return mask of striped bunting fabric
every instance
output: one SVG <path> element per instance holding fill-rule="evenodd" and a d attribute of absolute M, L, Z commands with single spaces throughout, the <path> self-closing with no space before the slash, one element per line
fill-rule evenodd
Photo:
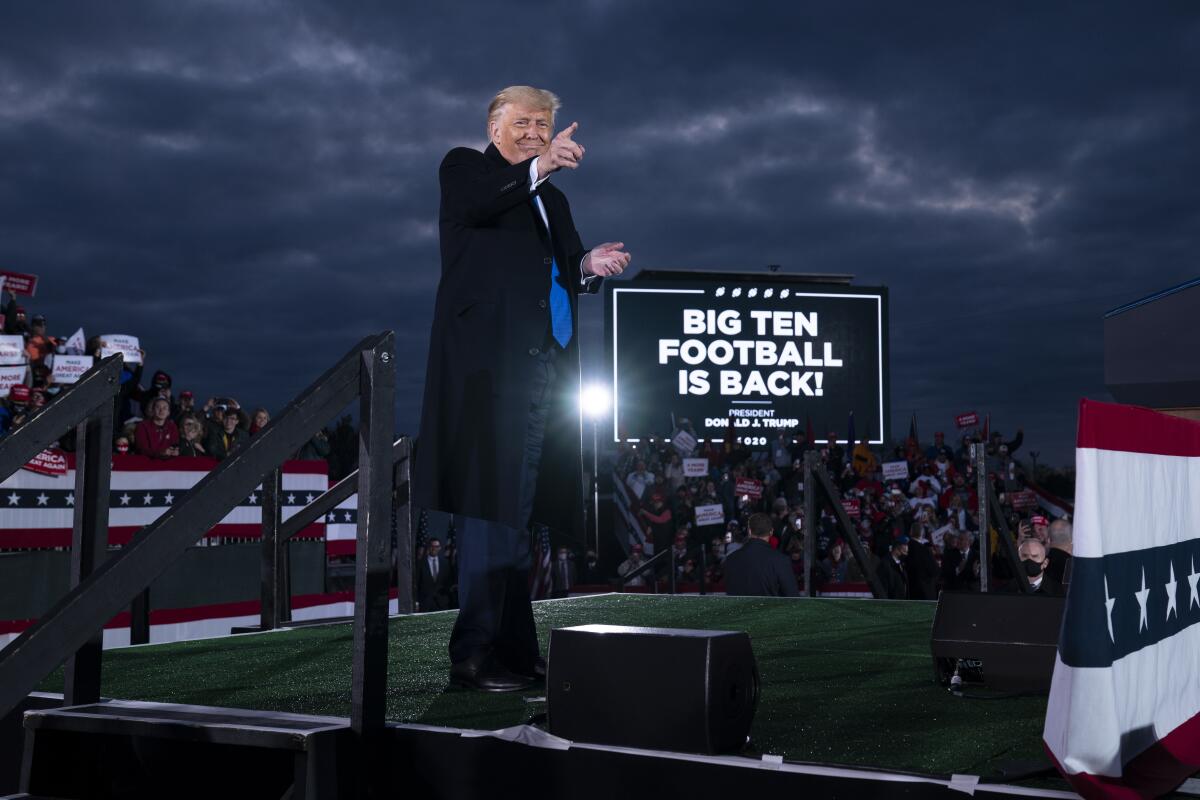
<path fill-rule="evenodd" d="M 1081 402 L 1076 457 L 1077 474 L 1072 572 L 1043 736 L 1045 747 L 1064 776 L 1082 796 L 1090 798 L 1143 798 L 1164 795 L 1200 768 L 1200 582 L 1200 423 L 1134 407 L 1086 401 Z"/>

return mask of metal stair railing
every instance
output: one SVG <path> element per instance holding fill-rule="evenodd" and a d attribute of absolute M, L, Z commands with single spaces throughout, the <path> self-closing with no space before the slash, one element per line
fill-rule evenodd
<path fill-rule="evenodd" d="M 74 589 L 90 576 L 107 554 L 108 518 L 114 417 L 123 360 L 120 355 L 112 355 L 95 364 L 51 403 L 34 412 L 27 422 L 0 441 L 0 480 L 10 476 L 74 426 L 76 466 L 69 586 Z M 77 638 L 72 646 L 61 651 L 54 668 L 65 659 L 64 696 L 68 703 L 98 696 L 102 647 L 102 628 L 98 627 L 86 636 Z M 7 690 L 11 680 L 0 676 L 0 717 L 7 713 L 29 693 L 25 689 L 11 699 Z M 0 665 L 13 646 L 0 652 Z"/>
<path fill-rule="evenodd" d="M 262 532 L 262 577 L 260 630 L 269 630 L 291 620 L 291 602 L 288 577 L 287 542 L 306 527 L 320 519 L 358 491 L 358 470 L 356 469 L 295 513 L 285 521 L 281 520 L 282 505 L 277 500 L 279 493 L 264 492 Z M 411 514 L 409 500 L 409 475 L 413 441 L 405 435 L 394 440 L 391 448 L 392 480 L 396 513 L 396 549 L 394 555 L 399 613 L 412 612 L 411 548 L 409 533 L 411 529 Z M 274 477 L 269 476 L 263 488 L 280 486 L 281 476 L 277 468 Z"/>
<path fill-rule="evenodd" d="M 360 398 L 358 493 L 360 497 L 356 549 L 355 612 L 351 700 L 351 728 L 372 751 L 384 729 L 387 664 L 387 612 L 391 559 L 392 454 L 395 375 L 395 334 L 389 331 L 365 338 L 288 405 L 266 427 L 196 484 L 186 496 L 78 583 L 42 617 L 0 652 L 0 717 L 12 709 L 64 660 L 98 638 L 106 622 L 125 607 L 285 460 L 354 399 Z M 100 457 L 112 438 L 103 436 L 105 422 L 94 414 L 77 430 L 87 429 L 83 444 L 98 445 L 83 452 L 84 468 L 77 471 L 77 484 L 95 472 L 96 481 L 108 481 L 111 461 Z M 0 468 L 22 464 L 35 454 L 50 424 L 39 425 L 37 415 L 21 431 L 36 431 L 18 439 L 16 434 L 0 445 Z M 82 673 L 66 699 L 71 704 L 99 701 L 100 649 L 93 661 L 76 666 Z M 97 540 L 103 541 L 107 531 L 107 512 L 107 486 L 78 514 L 91 521 Z M 65 419 L 68 410 L 94 409 L 94 405 L 73 400 L 74 389 L 55 401 Z M 113 370 L 111 358 L 100 364 L 96 371 Z M 116 382 L 116 371 L 104 373 Z M 112 415 L 106 417 L 111 435 Z"/>
<path fill-rule="evenodd" d="M 669 564 L 669 594 L 676 594 L 675 577 L 675 562 L 673 549 L 667 549 L 653 556 L 635 568 L 618 578 L 619 587 L 623 589 L 629 582 L 650 570 L 650 585 L 653 589 L 654 593 L 658 593 L 658 579 L 656 573 L 661 563 L 665 562 Z"/>
<path fill-rule="evenodd" d="M 819 522 L 817 511 L 817 489 L 822 490 L 834 512 L 836 521 L 853 556 L 866 579 L 874 598 L 886 598 L 886 594 L 854 527 L 842 504 L 840 492 L 832 482 L 825 467 L 821 462 L 819 453 L 810 449 L 804 453 L 804 515 L 803 530 L 804 562 L 802 595 L 812 597 L 817 595 L 814 579 L 816 529 Z"/>

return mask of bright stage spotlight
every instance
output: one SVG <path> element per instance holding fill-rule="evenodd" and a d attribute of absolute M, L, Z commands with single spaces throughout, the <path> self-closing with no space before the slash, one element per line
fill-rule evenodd
<path fill-rule="evenodd" d="M 612 404 L 608 387 L 600 384 L 591 384 L 581 390 L 580 397 L 580 409 L 584 415 L 594 420 L 604 417 L 609 411 Z"/>

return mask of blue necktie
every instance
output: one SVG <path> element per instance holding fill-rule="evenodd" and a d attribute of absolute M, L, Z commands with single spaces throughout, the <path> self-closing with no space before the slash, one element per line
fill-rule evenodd
<path fill-rule="evenodd" d="M 550 298 L 552 336 L 565 349 L 571 339 L 573 332 L 573 327 L 569 297 L 567 292 L 558 282 L 559 272 L 556 260 L 552 259 L 551 265 Z"/>

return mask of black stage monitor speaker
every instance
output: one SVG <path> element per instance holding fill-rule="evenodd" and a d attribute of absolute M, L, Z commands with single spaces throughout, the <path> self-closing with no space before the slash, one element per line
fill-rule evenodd
<path fill-rule="evenodd" d="M 989 688 L 1006 691 L 1049 691 L 1066 598 L 1031 594 L 941 592 L 933 624 L 931 647 L 936 678 L 948 685 L 956 669 L 964 682 L 980 682 Z"/>
<path fill-rule="evenodd" d="M 713 754 L 740 750 L 746 742 L 758 699 L 759 679 L 748 634 L 741 632 L 593 625 L 553 629 L 548 650 L 546 675 L 549 732 L 569 740 L 621 746 Z M 657 676 L 652 686 L 645 682 L 646 675 Z"/>

